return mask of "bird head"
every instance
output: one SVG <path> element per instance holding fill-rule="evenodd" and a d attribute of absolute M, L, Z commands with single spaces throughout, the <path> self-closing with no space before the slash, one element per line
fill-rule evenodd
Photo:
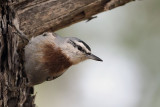
<path fill-rule="evenodd" d="M 63 51 L 67 56 L 73 64 L 76 64 L 85 60 L 90 59 L 98 61 L 102 61 L 102 59 L 101 59 L 95 55 L 91 53 L 91 49 L 86 43 L 79 39 L 74 37 L 68 37 L 67 39 L 66 37 L 65 43 L 64 41 L 62 48 L 64 49 L 62 49 Z"/>

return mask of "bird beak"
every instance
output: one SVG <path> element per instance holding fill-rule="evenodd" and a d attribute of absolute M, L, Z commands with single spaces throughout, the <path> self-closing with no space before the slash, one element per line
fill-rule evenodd
<path fill-rule="evenodd" d="M 103 61 L 103 60 L 93 54 L 91 54 L 87 55 L 87 58 L 90 59 L 98 61 Z"/>

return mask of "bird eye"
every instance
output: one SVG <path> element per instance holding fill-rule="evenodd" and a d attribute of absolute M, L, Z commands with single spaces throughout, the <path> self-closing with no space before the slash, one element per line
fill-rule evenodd
<path fill-rule="evenodd" d="M 82 50 L 82 47 L 80 46 L 78 46 L 78 50 Z"/>

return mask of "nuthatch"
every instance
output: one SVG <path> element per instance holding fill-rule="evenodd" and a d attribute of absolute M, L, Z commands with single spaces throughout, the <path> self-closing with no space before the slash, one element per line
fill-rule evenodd
<path fill-rule="evenodd" d="M 53 33 L 47 32 L 48 33 L 43 33 L 43 34 L 33 38 L 29 41 L 28 45 L 26 45 L 25 50 L 25 70 L 28 78 L 28 82 L 30 86 L 36 85 L 42 83 L 42 82 L 52 80 L 62 75 L 70 66 L 78 63 L 83 61 L 87 59 L 92 59 L 98 61 L 102 61 L 101 59 L 91 53 L 91 49 L 90 48 L 86 43 L 79 39 L 74 37 L 62 37 L 57 35 Z"/>

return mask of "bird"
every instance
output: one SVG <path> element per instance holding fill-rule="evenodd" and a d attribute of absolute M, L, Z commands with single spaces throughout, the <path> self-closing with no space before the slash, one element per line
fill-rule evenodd
<path fill-rule="evenodd" d="M 60 36 L 55 33 L 51 32 L 46 32 L 42 34 L 35 37 L 32 37 L 28 44 L 25 46 L 24 53 L 24 59 L 25 61 L 24 66 L 25 70 L 28 80 L 28 86 L 32 86 L 40 84 L 46 81 L 50 81 L 55 79 L 63 74 L 67 69 L 73 65 L 77 64 L 85 60 L 90 59 L 98 61 L 102 61 L 103 60 L 91 53 L 91 48 L 83 41 L 75 37 L 64 37 Z"/>

